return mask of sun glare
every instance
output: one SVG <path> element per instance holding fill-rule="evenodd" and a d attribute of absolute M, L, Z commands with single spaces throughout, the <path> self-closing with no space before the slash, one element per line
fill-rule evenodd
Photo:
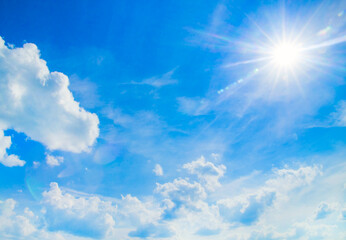
<path fill-rule="evenodd" d="M 272 53 L 272 61 L 277 65 L 281 67 L 293 67 L 293 66 L 298 64 L 301 59 L 301 52 L 299 46 L 295 44 L 291 43 L 281 43 L 276 46 L 273 49 L 271 55 Z"/>

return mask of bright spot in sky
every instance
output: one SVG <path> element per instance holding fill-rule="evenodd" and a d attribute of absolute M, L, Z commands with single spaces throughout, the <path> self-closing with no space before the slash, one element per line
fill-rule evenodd
<path fill-rule="evenodd" d="M 281 67 L 292 67 L 298 63 L 301 59 L 301 52 L 299 47 L 297 44 L 289 43 L 285 43 L 285 42 L 279 44 L 273 48 L 272 55 L 272 59 L 275 64 L 280 66 Z"/>

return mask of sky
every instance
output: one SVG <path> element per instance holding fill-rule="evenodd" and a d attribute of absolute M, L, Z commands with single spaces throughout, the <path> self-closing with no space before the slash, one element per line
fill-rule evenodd
<path fill-rule="evenodd" d="M 225 0 L 215 1 L 157 0 L 137 1 L 15 0 L 0 0 L 0 239 L 80 240 L 101 239 L 115 240 L 164 239 L 171 240 L 340 239 L 346 239 L 346 73 L 346 2 L 341 0 L 307 1 Z"/>

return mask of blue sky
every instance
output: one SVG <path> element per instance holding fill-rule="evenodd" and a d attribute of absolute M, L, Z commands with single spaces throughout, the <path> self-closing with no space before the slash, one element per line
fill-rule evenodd
<path fill-rule="evenodd" d="M 52 1 L 0 1 L 0 239 L 117 239 L 121 240 L 138 239 L 346 239 L 345 175 L 346 107 L 345 95 L 346 5 L 344 1 L 179 1 Z"/>

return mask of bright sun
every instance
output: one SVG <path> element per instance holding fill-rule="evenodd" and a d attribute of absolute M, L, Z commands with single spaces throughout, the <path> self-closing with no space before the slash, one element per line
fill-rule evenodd
<path fill-rule="evenodd" d="M 280 43 L 274 47 L 271 54 L 272 54 L 272 59 L 273 63 L 283 68 L 290 67 L 290 68 L 297 64 L 298 64 L 301 59 L 301 51 L 298 45 L 291 43 Z"/>

